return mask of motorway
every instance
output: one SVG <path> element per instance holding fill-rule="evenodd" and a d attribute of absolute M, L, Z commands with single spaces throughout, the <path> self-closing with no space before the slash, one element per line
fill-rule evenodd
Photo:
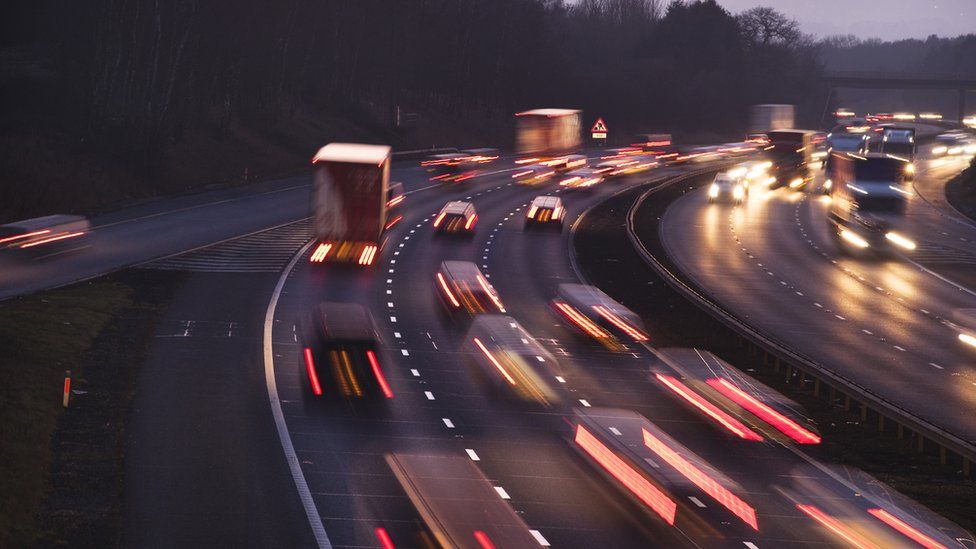
<path fill-rule="evenodd" d="M 571 229 L 523 231 L 522 216 L 529 201 L 538 194 L 562 195 L 571 222 L 619 191 L 638 185 L 663 185 L 683 168 L 661 168 L 646 175 L 613 179 L 588 192 L 564 192 L 552 183 L 531 187 L 513 183 L 505 159 L 480 176 L 459 185 L 430 185 L 417 167 L 397 166 L 392 179 L 403 181 L 408 192 L 403 221 L 390 230 L 379 263 L 370 271 L 309 264 L 308 187 L 298 180 L 279 181 L 257 191 L 225 191 L 140 207 L 112 218 L 96 219 L 98 240 L 92 250 L 5 269 L 4 296 L 60 285 L 131 265 L 183 272 L 186 277 L 158 329 L 147 365 L 140 374 L 128 453 L 124 546 L 410 547 L 422 545 L 422 518 L 385 460 L 389 453 L 461 457 L 472 462 L 523 521 L 538 546 L 573 547 L 716 546 L 739 547 L 843 547 L 836 524 L 797 506 L 829 514 L 881 546 L 908 546 L 908 540 L 863 513 L 868 506 L 890 509 L 947 546 L 971 536 L 854 471 L 830 467 L 748 419 L 763 441 L 741 440 L 677 397 L 652 372 L 681 376 L 697 360 L 749 385 L 748 376 L 698 350 L 655 349 L 653 329 L 648 343 L 610 350 L 580 336 L 548 306 L 559 283 L 582 281 L 572 260 Z M 497 289 L 509 312 L 560 362 L 553 383 L 564 403 L 550 408 L 528 406 L 486 389 L 465 365 L 460 347 L 466 327 L 446 317 L 435 293 L 434 272 L 446 258 L 475 261 Z M 755 510 L 759 530 L 753 530 L 724 509 L 719 499 L 685 482 L 673 485 L 679 516 L 673 527 L 617 490 L 574 450 L 572 420 L 580 411 L 608 424 L 614 436 L 631 436 L 622 413 L 604 406 L 637 412 L 704 462 L 705 473 L 728 478 L 721 483 Z M 381 404 L 310 396 L 296 322 L 314 304 L 327 299 L 368 305 L 381 330 L 380 360 L 395 397 Z M 706 208 L 692 195 L 672 208 L 678 213 L 687 203 L 698 242 L 736 256 L 728 238 L 729 216 L 782 203 L 787 220 L 820 202 L 756 196 L 745 209 Z M 433 238 L 431 220 L 443 203 L 456 198 L 475 202 L 480 220 L 471 239 Z M 460 480 L 453 495 L 459 507 L 471 502 Z M 230 239 L 214 246 L 154 262 L 149 261 Z M 713 261 L 704 272 L 724 271 Z M 663 466 L 644 456 L 651 468 Z"/>
<path fill-rule="evenodd" d="M 849 501 L 855 506 L 865 488 L 843 482 L 850 472 L 837 473 L 783 443 L 743 443 L 666 397 L 667 391 L 649 375 L 650 367 L 662 368 L 654 348 L 631 344 L 624 352 L 611 352 L 576 336 L 547 305 L 559 283 L 580 281 L 570 259 L 569 232 L 523 231 L 521 213 L 533 196 L 560 190 L 517 186 L 503 175 L 481 178 L 463 188 L 444 188 L 409 203 L 405 221 L 391 232 L 379 271 L 374 273 L 311 268 L 304 254 L 280 280 L 281 299 L 269 310 L 271 349 L 265 350 L 282 416 L 311 505 L 305 507 L 320 545 L 367 546 L 379 544 L 375 529 L 384 528 L 397 547 L 415 545 L 420 518 L 382 459 L 388 452 L 462 456 L 473 461 L 524 520 L 540 544 L 560 547 L 719 546 L 829 546 L 837 541 L 796 508 L 790 495 L 796 490 L 820 502 Z M 570 450 L 572 408 L 611 406 L 638 411 L 732 479 L 741 496 L 756 508 L 761 531 L 742 531 L 701 494 L 679 504 L 683 513 L 700 518 L 670 526 L 649 518 L 604 485 Z M 434 291 L 434 271 L 445 258 L 476 261 L 500 293 L 510 313 L 560 360 L 559 390 L 568 404 L 550 409 L 530 408 L 490 395 L 463 365 L 459 345 L 465 329 L 445 319 Z M 395 397 L 380 409 L 346 401 L 312 401 L 307 387 L 296 320 L 311 304 L 327 299 L 367 304 L 382 326 L 385 350 L 382 357 Z M 472 199 L 479 211 L 479 230 L 471 240 L 434 239 L 430 224 L 443 200 Z M 624 186 L 640 180 L 606 183 L 591 194 L 564 196 L 571 220 Z M 802 488 L 811 484 L 827 487 L 824 494 Z M 879 538 L 894 546 L 901 541 L 881 533 Z M 662 170 L 653 180 L 670 174 Z"/>
<path fill-rule="evenodd" d="M 976 226 L 950 208 L 942 190 L 946 181 L 964 167 L 963 161 L 931 160 L 920 163 L 922 168 L 915 184 L 917 194 L 897 229 L 918 241 L 918 249 L 895 258 L 857 258 L 839 253 L 826 222 L 827 197 L 790 191 L 757 189 L 744 206 L 708 205 L 704 191 L 692 193 L 672 204 L 661 223 L 662 239 L 670 258 L 687 277 L 724 308 L 764 334 L 915 415 L 971 443 L 976 443 L 976 428 L 970 411 L 976 406 L 976 363 L 972 349 L 960 343 L 947 323 L 956 308 L 976 307 Z"/>

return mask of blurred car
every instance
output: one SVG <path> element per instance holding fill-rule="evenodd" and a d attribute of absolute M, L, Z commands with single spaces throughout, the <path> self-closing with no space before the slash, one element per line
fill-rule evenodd
<path fill-rule="evenodd" d="M 467 261 L 448 260 L 441 263 L 435 277 L 439 297 L 446 309 L 451 313 L 459 312 L 474 315 L 484 313 L 505 313 L 506 310 L 496 290 L 487 280 L 475 263 Z"/>
<path fill-rule="evenodd" d="M 611 298 L 597 287 L 587 285 L 566 283 L 558 286 L 556 295 L 551 303 L 555 311 L 568 321 L 583 334 L 593 338 L 611 348 L 621 349 L 620 341 L 627 340 L 641 343 L 649 340 L 639 316 Z"/>
<path fill-rule="evenodd" d="M 949 131 L 936 136 L 935 142 L 931 150 L 932 157 L 948 157 L 976 153 L 976 149 L 971 138 L 965 132 L 959 131 Z"/>
<path fill-rule="evenodd" d="M 405 198 L 404 188 L 402 182 L 390 182 L 387 191 L 386 216 L 386 220 L 385 229 L 388 230 L 404 219 L 401 211 Z"/>
<path fill-rule="evenodd" d="M 467 161 L 480 164 L 484 164 L 493 162 L 499 158 L 499 153 L 497 149 L 493 148 L 475 148 L 473 149 L 468 149 L 461 151 L 463 155 L 467 155 Z"/>
<path fill-rule="evenodd" d="M 84 245 L 85 240 L 91 236 L 92 230 L 87 218 L 80 216 L 58 214 L 24 220 L 0 226 L 0 251 L 7 251 L 20 254 L 35 254 L 69 250 Z"/>
<path fill-rule="evenodd" d="M 769 173 L 772 163 L 768 161 L 760 161 L 748 161 L 738 164 L 731 172 L 736 169 L 741 169 L 742 171 L 740 176 L 745 183 L 747 189 L 759 185 L 768 185 L 771 177 Z"/>
<path fill-rule="evenodd" d="M 425 167 L 431 174 L 430 181 L 454 182 L 460 182 L 477 175 L 476 167 L 479 163 L 472 160 L 472 155 L 464 153 L 446 153 L 433 155 L 427 160 L 421 162 L 421 166 Z"/>
<path fill-rule="evenodd" d="M 632 157 L 618 157 L 602 160 L 595 165 L 594 170 L 602 175 L 606 178 L 625 174 L 640 162 Z"/>
<path fill-rule="evenodd" d="M 361 305 L 352 303 L 322 302 L 302 321 L 304 364 L 310 390 L 315 397 L 322 397 L 328 390 L 344 396 L 358 398 L 393 397 L 393 392 L 380 366 L 378 336 L 371 314 Z"/>
<path fill-rule="evenodd" d="M 527 210 L 525 221 L 525 229 L 536 225 L 549 224 L 553 224 L 561 228 L 565 215 L 565 209 L 560 198 L 555 196 L 537 196 L 533 200 Z"/>
<path fill-rule="evenodd" d="M 604 178 L 602 174 L 593 168 L 582 168 L 569 171 L 564 178 L 560 180 L 559 185 L 566 188 L 575 189 L 589 189 L 603 182 Z"/>
<path fill-rule="evenodd" d="M 469 202 L 459 201 L 449 201 L 443 206 L 433 222 L 433 226 L 435 230 L 435 234 L 472 234 L 476 225 L 478 217 L 473 204 Z"/>
<path fill-rule="evenodd" d="M 760 146 L 765 146 L 769 144 L 769 139 L 766 133 L 748 133 L 745 138 L 745 142 L 750 143 L 754 143 Z"/>
<path fill-rule="evenodd" d="M 529 165 L 518 168 L 512 176 L 518 183 L 523 184 L 529 184 L 529 185 L 542 183 L 553 177 L 556 173 L 556 168 L 543 165 Z"/>
<path fill-rule="evenodd" d="M 846 131 L 848 133 L 864 133 L 871 130 L 871 122 L 864 118 L 852 118 L 844 123 L 842 126 L 842 131 Z"/>
<path fill-rule="evenodd" d="M 736 177 L 727 172 L 719 172 L 715 177 L 708 191 L 708 199 L 711 204 L 722 200 L 731 201 L 737 204 L 742 204 L 748 195 L 748 188 L 741 177 Z"/>
<path fill-rule="evenodd" d="M 976 350 L 976 309 L 971 308 L 953 309 L 952 318 L 952 327 L 956 330 L 958 339 L 960 342 L 970 346 L 972 350 Z"/>
<path fill-rule="evenodd" d="M 558 361 L 514 319 L 510 316 L 491 314 L 483 314 L 475 317 L 465 339 L 463 346 L 467 358 L 476 369 L 479 379 L 486 381 L 497 390 L 514 396 L 519 399 L 547 406 L 558 404 L 561 399 L 548 380 L 559 374 Z"/>

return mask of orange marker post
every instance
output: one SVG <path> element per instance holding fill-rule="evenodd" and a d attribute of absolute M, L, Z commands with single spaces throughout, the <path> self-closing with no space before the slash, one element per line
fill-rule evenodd
<path fill-rule="evenodd" d="M 63 407 L 67 408 L 69 404 L 70 389 L 71 381 L 71 371 L 66 369 L 63 388 Z"/>

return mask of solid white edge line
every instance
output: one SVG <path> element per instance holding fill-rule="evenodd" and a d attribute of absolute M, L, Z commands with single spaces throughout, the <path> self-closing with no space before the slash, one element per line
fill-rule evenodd
<path fill-rule="evenodd" d="M 282 272 L 272 294 L 265 316 L 263 340 L 264 354 L 265 378 L 270 405 L 284 455 L 318 547 L 322 549 L 331 549 L 332 545 L 325 530 L 300 465 L 283 413 L 276 385 L 272 341 L 272 335 L 275 310 L 286 280 L 297 263 L 313 244 L 314 240 L 304 245 L 294 256 Z"/>

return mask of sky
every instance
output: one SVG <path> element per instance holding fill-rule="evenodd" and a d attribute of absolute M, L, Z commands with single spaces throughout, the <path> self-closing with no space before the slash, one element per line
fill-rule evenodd
<path fill-rule="evenodd" d="M 861 38 L 880 38 L 884 40 L 894 40 L 906 38 L 924 38 L 932 34 L 947 37 L 976 32 L 976 0 L 716 0 L 730 12 L 737 13 L 756 6 L 766 6 L 774 8 L 799 22 L 804 32 L 820 37 L 838 34 L 853 34 Z"/>

